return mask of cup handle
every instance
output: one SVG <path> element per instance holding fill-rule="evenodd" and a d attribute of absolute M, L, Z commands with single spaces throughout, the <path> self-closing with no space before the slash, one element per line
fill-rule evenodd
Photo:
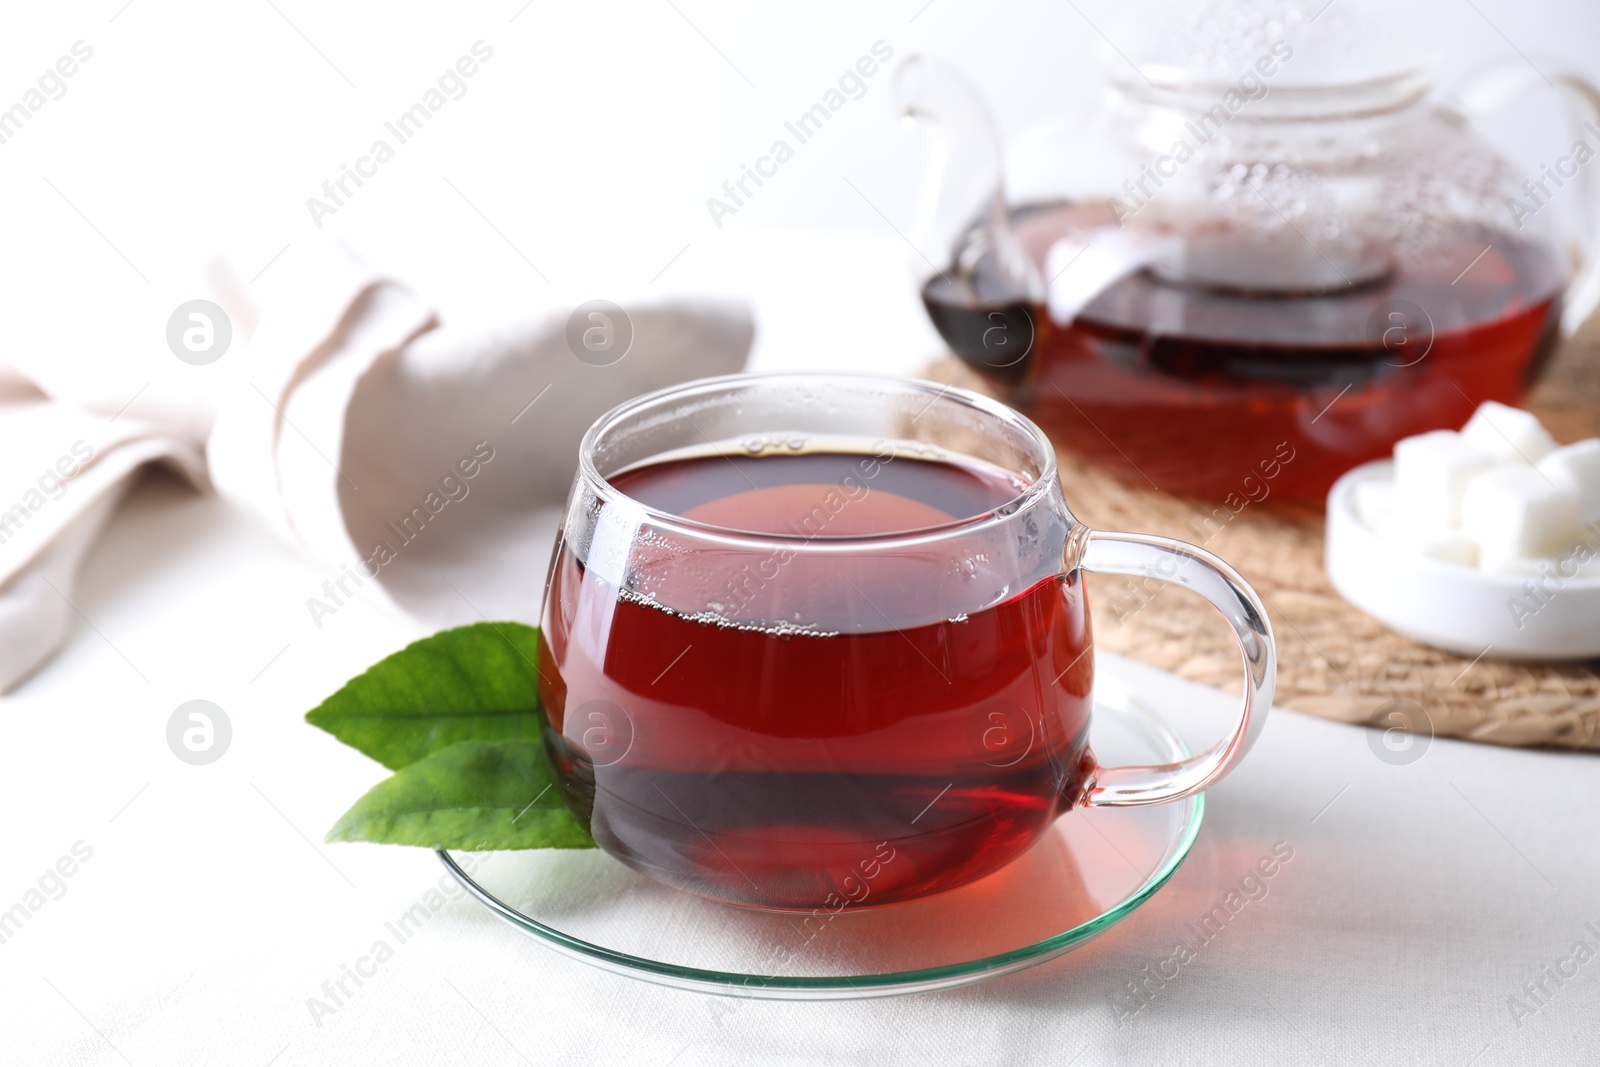
<path fill-rule="evenodd" d="M 1085 806 L 1100 807 L 1149 805 L 1181 799 L 1205 790 L 1226 775 L 1247 753 L 1264 725 L 1272 704 L 1275 682 L 1276 656 L 1271 627 L 1259 597 L 1230 566 L 1204 549 L 1176 540 L 1150 534 L 1088 532 L 1080 562 L 1080 568 L 1097 573 L 1153 577 L 1197 592 L 1224 615 L 1239 641 L 1246 681 L 1239 721 L 1233 732 L 1202 753 L 1170 764 L 1094 768 L 1081 800 Z"/>

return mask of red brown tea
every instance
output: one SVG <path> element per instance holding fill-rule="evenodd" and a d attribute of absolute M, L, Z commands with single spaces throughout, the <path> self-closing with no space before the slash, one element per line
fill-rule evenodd
<path fill-rule="evenodd" d="M 703 456 L 653 462 L 609 477 L 613 487 L 651 508 L 722 529 L 785 537 L 762 555 L 724 553 L 713 544 L 646 529 L 633 538 L 626 579 L 609 583 L 567 543 L 559 547 L 547 590 L 539 664 L 551 759 L 566 801 L 608 852 L 662 882 L 725 900 L 804 910 L 885 904 L 962 885 L 999 868 L 1031 845 L 1084 788 L 1093 658 L 1080 575 L 1033 578 L 984 607 L 952 618 L 929 617 L 948 601 L 940 583 L 961 583 L 984 554 L 958 536 L 885 553 L 863 552 L 854 537 L 921 530 L 1005 509 L 1022 488 L 1011 476 L 983 466 L 847 450 Z M 812 550 L 840 538 L 857 547 L 833 555 Z M 1062 530 L 1035 529 L 1042 543 L 1058 545 Z"/>
<path fill-rule="evenodd" d="M 953 270 L 930 281 L 922 294 L 931 318 L 955 353 L 1008 391 L 1006 398 L 1031 415 L 1059 443 L 1109 468 L 1133 484 L 1222 500 L 1273 457 L 1293 456 L 1272 484 L 1286 498 L 1320 503 L 1336 478 L 1356 464 L 1387 456 L 1397 439 L 1430 430 L 1459 427 L 1485 399 L 1515 404 L 1543 368 L 1557 340 L 1563 283 L 1558 263 L 1541 247 L 1502 231 L 1426 234 L 1399 251 L 1392 270 L 1368 283 L 1319 292 L 1262 294 L 1175 281 L 1143 268 L 1108 285 L 1069 322 L 1054 322 L 1044 305 L 1008 299 L 985 262 L 964 276 Z M 1102 207 L 1051 205 L 1022 210 L 1015 219 L 1016 235 L 1040 262 L 1057 239 L 1079 243 L 1112 227 Z"/>

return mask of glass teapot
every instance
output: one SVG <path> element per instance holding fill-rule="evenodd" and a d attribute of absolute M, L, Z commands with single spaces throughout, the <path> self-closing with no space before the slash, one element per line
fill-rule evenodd
<path fill-rule="evenodd" d="M 1086 121 L 1056 120 L 1014 147 L 1003 183 L 1001 145 L 982 100 L 950 67 L 915 56 L 898 73 L 898 92 L 905 115 L 930 122 L 937 133 L 916 245 L 949 253 L 917 260 L 923 305 L 951 349 L 1066 447 L 1138 484 L 1226 501 L 1267 480 L 1283 499 L 1319 503 L 1340 473 L 1387 453 L 1402 436 L 1460 425 L 1483 400 L 1517 403 L 1544 368 L 1559 337 L 1581 323 L 1598 300 L 1595 154 L 1600 151 L 1600 93 L 1578 77 L 1519 63 L 1486 76 L 1456 104 L 1435 102 L 1431 69 L 1407 49 L 1354 46 L 1375 39 L 1356 2 L 1318 16 L 1294 4 L 1193 6 L 1141 55 L 1110 51 L 1103 105 Z M 1586 119 L 1569 151 L 1526 177 L 1490 148 L 1472 124 L 1535 89 L 1568 93 Z"/>

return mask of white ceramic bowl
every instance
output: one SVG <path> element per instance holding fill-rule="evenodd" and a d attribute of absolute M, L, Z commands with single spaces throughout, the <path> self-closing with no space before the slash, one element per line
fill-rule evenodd
<path fill-rule="evenodd" d="M 1367 463 L 1346 473 L 1331 489 L 1327 504 L 1326 567 L 1333 585 L 1348 600 L 1400 634 L 1461 655 L 1520 660 L 1556 660 L 1600 657 L 1600 578 L 1542 579 L 1505 575 L 1400 551 L 1368 529 L 1358 518 L 1354 505 L 1356 485 L 1370 479 L 1393 480 L 1392 461 Z"/>

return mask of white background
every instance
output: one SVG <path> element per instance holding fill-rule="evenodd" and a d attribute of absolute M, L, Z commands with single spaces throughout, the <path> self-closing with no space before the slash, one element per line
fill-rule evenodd
<path fill-rule="evenodd" d="M 314 630 L 302 606 L 324 575 L 219 503 L 157 481 L 139 491 L 88 565 L 79 632 L 59 659 L 0 706 L 0 795 L 8 835 L 0 869 L 0 908 L 7 907 L 80 838 L 95 856 L 0 954 L 0 1063 L 574 1062 L 1067 1062 L 1207 1062 L 1563 1063 L 1596 1056 L 1600 963 L 1590 964 L 1535 1018 L 1513 1025 L 1505 1000 L 1600 920 L 1594 757 L 1518 753 L 1442 741 L 1407 768 L 1374 759 L 1365 731 L 1279 714 L 1241 775 L 1218 788 L 1196 855 L 1152 906 L 1082 956 L 977 990 L 857 1007 L 751 1005 L 717 1027 L 703 999 L 634 985 L 555 958 L 459 903 L 340 1016 L 316 1028 L 304 1002 L 438 875 L 432 857 L 407 850 L 310 845 L 378 770 L 304 725 L 299 714 L 365 665 L 417 635 L 415 627 L 358 602 Z M 1099 34 L 1152 16 L 1118 3 L 707 4 L 350 4 L 110 2 L 12 7 L 0 40 L 0 106 L 11 103 L 80 38 L 95 55 L 0 153 L 5 354 L 43 377 L 97 375 L 109 397 L 185 372 L 164 347 L 166 315 L 196 292 L 197 264 L 225 249 L 243 277 L 289 269 L 317 232 L 304 204 L 480 38 L 495 58 L 326 225 L 411 281 L 454 321 L 501 320 L 533 308 L 663 288 L 721 287 L 756 299 L 759 364 L 914 366 L 937 345 L 915 306 L 901 243 L 872 205 L 903 229 L 915 185 L 916 157 L 894 117 L 884 73 L 720 230 L 704 203 L 877 41 L 954 60 L 983 87 L 1008 135 L 1059 109 L 1093 107 Z M 1600 8 L 1580 3 L 1444 0 L 1414 7 L 1445 58 L 1446 88 L 1514 47 L 1600 75 Z M 1129 1031 L 1112 1029 L 1108 997 L 1166 950 L 1169 933 L 1279 837 L 1301 853 L 1256 917 Z M 223 705 L 235 724 L 233 748 L 213 767 L 189 768 L 166 751 L 164 724 L 175 705 L 200 696 Z M 1532 125 L 1529 160 L 1550 159 L 1562 145 Z"/>
<path fill-rule="evenodd" d="M 764 301 L 758 359 L 852 362 L 860 348 L 934 346 L 903 275 L 906 253 L 878 212 L 904 231 L 912 216 L 920 145 L 897 121 L 884 71 L 735 216 L 715 227 L 704 202 L 759 155 L 879 39 L 902 57 L 921 51 L 953 61 L 980 86 L 1010 139 L 1051 115 L 1094 108 L 1105 40 L 1127 53 L 1161 25 L 1161 5 L 1092 0 L 1071 4 L 950 0 L 752 5 L 640 0 L 636 3 L 356 4 L 112 0 L 95 4 L 18 6 L 0 37 L 0 103 L 10 104 L 80 38 L 96 54 L 0 153 L 5 251 L 0 267 L 11 356 L 71 373 L 72 355 L 116 352 L 116 381 L 131 391 L 174 370 L 161 328 L 174 305 L 194 295 L 196 264 L 224 249 L 245 279 L 293 264 L 317 230 L 305 204 L 481 38 L 495 53 L 452 101 L 324 226 L 407 278 L 457 320 L 499 319 L 534 306 L 705 284 L 752 292 Z M 1577 0 L 1408 0 L 1384 6 L 1410 16 L 1403 42 L 1387 36 L 1373 47 L 1437 55 L 1446 92 L 1515 47 L 1551 71 L 1565 64 L 1600 79 L 1600 7 Z M 772 226 L 885 237 L 893 250 L 890 277 L 865 293 L 848 251 L 812 260 L 794 277 L 753 263 L 748 243 Z M 1529 173 L 1567 148 L 1569 138 L 1521 113 L 1502 125 L 1545 132 L 1520 148 Z"/>

